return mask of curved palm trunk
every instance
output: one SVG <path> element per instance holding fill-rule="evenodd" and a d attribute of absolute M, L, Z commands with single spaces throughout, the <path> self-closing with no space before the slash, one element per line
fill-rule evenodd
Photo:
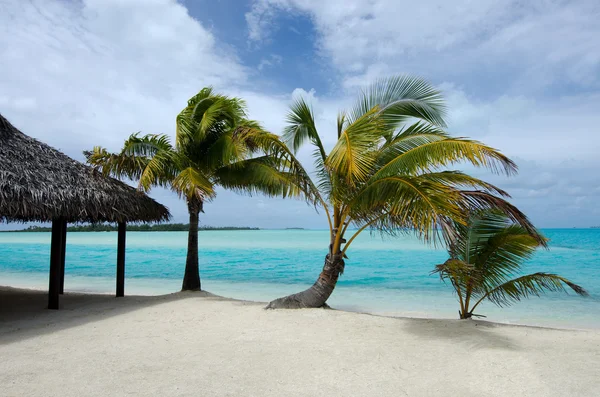
<path fill-rule="evenodd" d="M 189 220 L 188 245 L 185 271 L 182 286 L 182 290 L 188 290 L 197 291 L 201 290 L 201 285 L 199 271 L 198 248 L 198 226 L 199 214 L 202 210 L 202 203 L 194 199 L 188 200 Z"/>
<path fill-rule="evenodd" d="M 343 272 L 345 264 L 343 258 L 343 254 L 339 251 L 336 255 L 327 254 L 325 260 L 324 267 L 317 280 L 309 289 L 298 293 L 274 300 L 267 305 L 266 309 L 279 309 L 318 308 L 326 306 L 326 302 L 332 293 L 335 287 L 339 277 Z"/>

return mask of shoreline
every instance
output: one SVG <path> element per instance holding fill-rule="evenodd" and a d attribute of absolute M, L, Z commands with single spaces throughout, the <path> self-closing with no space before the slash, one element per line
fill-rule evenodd
<path fill-rule="evenodd" d="M 385 318 L 405 320 L 409 321 L 414 320 L 418 321 L 429 320 L 442 322 L 447 321 L 451 322 L 458 321 L 470 321 L 498 326 L 521 327 L 562 331 L 569 331 L 598 332 L 600 335 L 600 328 L 596 327 L 581 328 L 570 326 L 557 326 L 526 324 L 487 320 L 483 318 L 476 319 L 462 320 L 455 318 L 449 318 L 430 316 L 414 316 L 399 314 L 393 314 L 379 313 L 374 311 L 356 310 L 331 306 L 328 310 Z M 219 295 L 206 290 L 199 291 L 176 291 L 168 293 L 154 294 L 149 293 L 147 294 L 126 294 L 125 297 L 145 299 L 143 298 L 154 299 L 166 298 L 183 294 L 200 294 L 204 297 L 209 297 L 225 301 L 237 302 L 247 304 L 252 304 L 266 306 L 269 302 L 260 300 L 241 299 L 237 298 Z M 28 293 L 33 292 L 43 294 L 47 294 L 47 288 L 39 287 L 16 287 L 5 285 L 0 285 L 0 292 Z M 65 295 L 75 296 L 108 297 L 114 297 L 114 292 L 108 292 L 90 291 L 74 289 L 65 289 Z"/>

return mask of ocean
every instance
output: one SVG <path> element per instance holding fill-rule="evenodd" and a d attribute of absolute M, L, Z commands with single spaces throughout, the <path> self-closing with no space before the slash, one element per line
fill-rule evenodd
<path fill-rule="evenodd" d="M 409 235 L 390 239 L 364 232 L 349 248 L 345 271 L 328 303 L 334 308 L 385 315 L 431 318 L 458 318 L 458 303 L 451 286 L 440 281 L 439 276 L 429 274 L 434 266 L 448 258 L 444 249 L 428 246 Z M 239 299 L 265 302 L 309 287 L 319 274 L 328 245 L 328 232 L 319 230 L 261 230 L 257 231 L 199 231 L 200 269 L 203 289 L 219 295 Z M 545 229 L 544 233 L 550 240 L 550 250 L 541 250 L 523 267 L 526 273 L 541 271 L 560 274 L 581 285 L 589 291 L 591 297 L 583 298 L 574 294 L 550 293 L 539 298 L 533 297 L 506 308 L 499 308 L 490 303 L 480 304 L 478 312 L 487 316 L 487 320 L 505 323 L 570 328 L 600 328 L 600 229 Z M 128 232 L 127 237 L 125 294 L 149 295 L 171 293 L 180 289 L 185 263 L 187 232 Z M 67 236 L 65 291 L 114 293 L 117 232 L 73 233 Z M 18 287 L 47 289 L 50 245 L 50 233 L 24 233 L 0 232 L 0 284 Z"/>

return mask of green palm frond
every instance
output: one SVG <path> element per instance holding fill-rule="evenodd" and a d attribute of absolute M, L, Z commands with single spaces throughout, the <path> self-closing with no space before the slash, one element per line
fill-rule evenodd
<path fill-rule="evenodd" d="M 148 134 L 140 137 L 139 133 L 132 134 L 125 142 L 121 154 L 129 156 L 138 156 L 151 157 L 160 151 L 172 151 L 173 148 L 167 135 L 159 134 Z"/>
<path fill-rule="evenodd" d="M 459 171 L 444 171 L 440 172 L 435 172 L 425 173 L 417 176 L 425 180 L 428 180 L 446 185 L 451 186 L 457 189 L 477 189 L 481 191 L 504 197 L 509 197 L 507 192 L 495 186 L 480 179 L 471 176 Z"/>
<path fill-rule="evenodd" d="M 450 186 L 418 177 L 402 176 L 394 176 L 380 179 L 366 187 L 357 194 L 351 204 L 353 209 L 352 218 L 360 222 L 372 222 L 373 217 L 384 213 L 377 222 L 373 222 L 373 227 L 392 234 L 394 229 L 401 229 L 410 228 L 426 241 L 431 240 L 437 232 L 435 228 L 443 217 L 459 218 L 461 215 L 460 208 L 452 197 L 458 198 L 456 190 Z"/>
<path fill-rule="evenodd" d="M 374 108 L 352 123 L 348 125 L 341 135 L 334 147 L 327 158 L 325 165 L 329 170 L 345 179 L 346 183 L 352 186 L 359 182 L 365 181 L 372 172 L 372 168 L 376 160 L 376 149 L 382 138 L 382 124 L 378 114 L 378 109 Z"/>
<path fill-rule="evenodd" d="M 155 168 L 156 164 L 150 164 L 152 160 L 157 154 L 162 153 L 162 157 L 168 156 L 168 153 L 172 153 L 173 149 L 166 135 L 158 135 L 152 134 L 141 136 L 137 133 L 134 133 L 126 140 L 120 153 L 109 153 L 104 148 L 96 147 L 90 152 L 84 152 L 88 163 L 99 169 L 106 175 L 111 175 L 119 178 L 140 179 L 147 169 L 148 166 Z M 146 184 L 144 190 L 148 190 L 150 185 Z"/>
<path fill-rule="evenodd" d="M 199 135 L 197 139 L 201 139 L 206 135 L 210 133 L 212 129 L 219 129 L 225 126 L 233 126 L 238 118 L 243 118 L 244 114 L 238 113 L 240 109 L 237 103 L 238 99 L 231 99 L 226 97 L 218 96 L 220 97 L 208 98 L 202 101 L 211 101 L 206 108 L 200 106 L 205 103 L 199 103 L 194 109 L 192 116 L 194 120 L 198 125 L 197 131 Z"/>
<path fill-rule="evenodd" d="M 229 166 L 220 168 L 215 175 L 218 181 L 219 185 L 229 189 L 248 194 L 261 193 L 271 197 L 299 197 L 306 187 L 302 185 L 303 181 L 297 173 L 286 171 L 279 160 L 270 156 L 261 156 L 241 161 Z"/>
<path fill-rule="evenodd" d="M 176 147 L 180 150 L 186 147 L 186 144 L 193 141 L 195 136 L 197 135 L 198 125 L 193 118 L 193 114 L 194 106 L 189 106 L 189 105 L 181 111 L 176 117 Z"/>
<path fill-rule="evenodd" d="M 237 139 L 244 141 L 246 146 L 251 148 L 252 152 L 261 152 L 272 158 L 274 161 L 271 165 L 279 172 L 287 173 L 295 175 L 294 188 L 300 188 L 306 200 L 315 205 L 326 207 L 326 202 L 323 198 L 320 191 L 314 184 L 308 173 L 289 147 L 276 135 L 259 128 L 250 128 L 244 127 L 236 130 Z"/>
<path fill-rule="evenodd" d="M 148 158 L 141 156 L 129 156 L 118 153 L 110 153 L 104 148 L 97 146 L 91 151 L 84 151 L 87 163 L 91 165 L 94 169 L 98 170 L 107 176 L 112 176 L 120 178 L 138 179 L 149 160 Z"/>
<path fill-rule="evenodd" d="M 443 281 L 450 280 L 459 297 L 461 318 L 470 318 L 477 306 L 486 299 L 499 306 L 505 306 L 531 296 L 538 296 L 546 291 L 566 291 L 565 285 L 584 297 L 588 293 L 580 286 L 561 276 L 547 273 L 537 273 L 511 278 L 520 273 L 523 263 L 532 257 L 536 249 L 546 241 L 539 232 L 531 233 L 522 225 L 513 223 L 511 216 L 497 208 L 475 211 L 470 214 L 466 225 L 456 225 L 455 238 L 449 248 L 450 259 L 443 264 L 437 265 L 432 273 L 438 273 Z"/>
<path fill-rule="evenodd" d="M 406 128 L 401 129 L 398 133 L 390 137 L 381 147 L 377 156 L 377 165 L 378 169 L 386 165 L 400 155 L 410 150 L 429 143 L 451 138 L 445 131 L 438 127 L 424 122 L 419 121 Z"/>
<path fill-rule="evenodd" d="M 208 136 L 217 136 L 230 129 L 246 118 L 245 104 L 244 101 L 238 98 L 232 98 L 222 95 L 215 95 L 211 87 L 206 87 L 188 101 L 188 105 L 178 114 L 176 121 L 176 143 L 177 147 L 183 150 L 190 145 L 190 143 L 197 145 L 207 139 Z"/>
<path fill-rule="evenodd" d="M 202 172 L 191 166 L 181 170 L 171 181 L 171 187 L 180 197 L 184 197 L 189 200 L 195 198 L 201 201 L 209 200 L 215 197 L 214 185 Z"/>
<path fill-rule="evenodd" d="M 213 142 L 206 145 L 202 151 L 202 155 L 197 157 L 197 162 L 204 165 L 207 170 L 214 169 L 234 163 L 247 157 L 250 151 L 244 141 L 237 139 L 233 131 L 228 131 L 223 133 Z"/>
<path fill-rule="evenodd" d="M 291 107 L 286 119 L 287 125 L 284 129 L 283 140 L 296 153 L 309 140 L 315 147 L 313 154 L 315 161 L 315 167 L 318 180 L 318 186 L 324 196 L 328 197 L 331 192 L 331 183 L 330 176 L 325 167 L 325 163 L 327 155 L 316 127 L 313 110 L 305 100 L 301 97 L 295 100 Z"/>
<path fill-rule="evenodd" d="M 207 200 L 215 197 L 215 182 L 234 187 L 241 191 L 262 191 L 289 196 L 296 196 L 301 188 L 312 202 L 323 201 L 299 162 L 276 135 L 264 131 L 258 122 L 246 119 L 245 103 L 242 99 L 215 94 L 211 87 L 207 87 L 188 100 L 187 106 L 178 114 L 176 121 L 176 144 L 174 148 L 166 135 L 145 135 L 133 134 L 127 139 L 121 153 L 113 154 L 100 147 L 86 153 L 87 161 L 106 174 L 138 180 L 140 189 L 147 191 L 154 186 L 169 187 L 188 200 Z M 235 173 L 237 179 L 233 182 L 225 180 L 224 175 Z M 272 160 L 249 159 L 256 154 L 266 156 Z"/>
<path fill-rule="evenodd" d="M 459 202 L 464 213 L 484 213 L 487 211 L 498 211 L 507 216 L 509 221 L 520 226 L 525 229 L 526 233 L 534 237 L 540 246 L 547 247 L 547 240 L 533 225 L 526 215 L 515 206 L 503 198 L 494 195 L 484 191 L 476 190 L 460 190 L 461 199 Z"/>
<path fill-rule="evenodd" d="M 461 294 L 465 292 L 469 283 L 473 284 L 477 284 L 480 280 L 479 272 L 477 270 L 473 265 L 457 259 L 450 258 L 442 264 L 436 265 L 434 269 L 430 274 L 438 274 L 441 280 L 445 282 L 449 281 L 452 285 L 457 293 Z"/>
<path fill-rule="evenodd" d="M 432 124 L 443 127 L 445 123 L 444 119 L 446 111 L 446 107 L 441 93 L 423 79 L 416 77 L 403 75 L 378 80 L 362 92 L 357 103 L 350 114 L 350 123 L 354 122 L 373 109 L 378 107 L 386 126 L 389 135 L 403 123 L 413 118 L 426 121 Z"/>
<path fill-rule="evenodd" d="M 177 152 L 163 150 L 165 151 L 159 151 L 152 157 L 147 162 L 139 177 L 139 181 L 138 185 L 139 189 L 148 193 L 153 186 L 159 186 L 167 188 L 171 187 L 172 181 L 180 170 L 181 155 Z"/>
<path fill-rule="evenodd" d="M 567 292 L 566 286 L 581 296 L 588 296 L 587 290 L 563 277 L 553 274 L 539 272 L 533 274 L 522 276 L 504 283 L 487 292 L 483 298 L 488 299 L 495 304 L 499 306 L 506 306 L 532 296 L 538 297 L 545 292 Z"/>
<path fill-rule="evenodd" d="M 404 140 L 400 139 L 396 144 L 392 146 L 395 156 L 387 161 L 377 172 L 373 177 L 376 178 L 399 174 L 406 174 L 411 175 L 423 172 L 428 172 L 461 162 L 468 162 L 477 167 L 485 167 L 497 173 L 503 172 L 509 175 L 516 173 L 517 167 L 513 161 L 496 150 L 476 141 L 459 138 L 448 138 L 440 139 L 435 135 L 427 137 L 421 136 L 417 138 L 413 137 Z M 393 151 L 389 148 L 386 152 L 386 160 L 392 156 L 388 155 Z"/>
<path fill-rule="evenodd" d="M 487 240 L 487 244 L 483 245 L 475 254 L 474 261 L 478 264 L 482 264 L 480 270 L 484 279 L 484 285 L 485 289 L 489 289 L 506 279 L 518 273 L 523 263 L 532 257 L 539 244 L 535 237 L 527 234 L 525 230 L 519 226 L 515 225 L 511 225 L 504 230 L 495 234 Z"/>
<path fill-rule="evenodd" d="M 295 99 L 286 118 L 287 125 L 284 129 L 283 139 L 296 153 L 304 143 L 309 140 L 317 147 L 322 160 L 324 161 L 326 157 L 325 151 L 315 125 L 314 116 L 312 109 L 307 103 L 303 97 Z"/>
<path fill-rule="evenodd" d="M 339 139 L 346 126 L 347 122 L 347 115 L 345 111 L 343 111 L 338 113 L 337 120 L 337 138 Z"/>

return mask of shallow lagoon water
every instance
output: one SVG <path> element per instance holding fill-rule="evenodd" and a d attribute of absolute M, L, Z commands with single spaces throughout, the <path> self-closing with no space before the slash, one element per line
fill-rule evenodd
<path fill-rule="evenodd" d="M 346 269 L 329 303 L 336 308 L 382 314 L 421 317 L 457 318 L 458 304 L 450 286 L 442 283 L 437 275 L 429 275 L 434 265 L 447 259 L 445 250 L 425 245 L 412 236 L 383 239 L 363 232 L 348 252 Z M 203 288 L 216 294 L 239 299 L 266 301 L 306 288 L 313 283 L 321 269 L 328 242 L 327 231 L 311 230 L 262 230 L 258 231 L 201 231 L 199 236 L 201 273 Z M 554 293 L 524 301 L 508 308 L 500 309 L 488 303 L 481 306 L 480 312 L 492 321 L 533 325 L 579 328 L 600 328 L 600 229 L 548 229 L 543 232 L 550 240 L 550 249 L 538 251 L 525 267 L 526 272 L 544 271 L 560 274 L 585 287 L 592 295 L 588 298 Z M 126 294 L 161 294 L 179 291 L 185 261 L 187 237 L 185 232 L 129 232 L 127 237 Z M 113 232 L 69 233 L 67 242 L 65 287 L 67 291 L 114 292 L 117 235 Z M 0 233 L 0 285 L 47 289 L 50 233 Z"/>

